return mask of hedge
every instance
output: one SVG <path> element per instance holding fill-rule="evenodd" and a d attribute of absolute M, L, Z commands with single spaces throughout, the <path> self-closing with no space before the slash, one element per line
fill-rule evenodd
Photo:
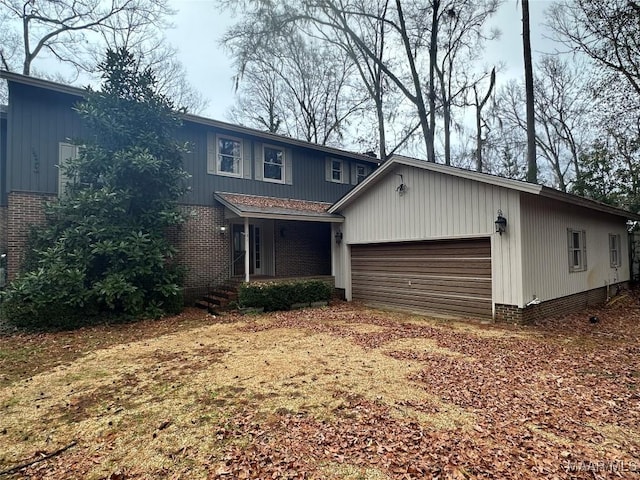
<path fill-rule="evenodd" d="M 309 304 L 313 302 L 325 301 L 329 301 L 331 297 L 333 289 L 330 285 L 323 281 L 319 280 L 308 280 L 304 281 L 263 283 L 245 283 L 240 286 L 238 295 L 239 307 L 245 307 L 262 308 L 266 311 L 289 310 L 292 305 L 297 304 Z"/>

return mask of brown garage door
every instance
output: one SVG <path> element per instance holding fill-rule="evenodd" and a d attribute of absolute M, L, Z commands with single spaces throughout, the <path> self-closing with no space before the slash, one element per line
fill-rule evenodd
<path fill-rule="evenodd" d="M 430 312 L 461 317 L 468 316 L 492 317 L 491 272 L 491 251 L 489 238 L 468 240 L 353 245 L 351 249 L 352 267 L 352 298 L 369 304 L 422 312 Z"/>

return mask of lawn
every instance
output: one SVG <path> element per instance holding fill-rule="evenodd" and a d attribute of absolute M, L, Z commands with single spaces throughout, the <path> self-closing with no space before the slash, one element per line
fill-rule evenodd
<path fill-rule="evenodd" d="M 437 478 L 637 478 L 640 471 L 640 310 L 636 297 L 629 296 L 611 306 L 526 327 L 450 321 L 373 310 L 354 304 L 338 303 L 330 307 L 243 317 L 232 314 L 216 318 L 192 309 L 175 318 L 125 325 L 93 327 L 74 332 L 0 337 L 0 472 L 54 454 L 17 472 L 19 478 L 73 479 L 203 478 L 414 479 Z M 601 319 L 596 325 L 587 320 L 593 313 Z"/>

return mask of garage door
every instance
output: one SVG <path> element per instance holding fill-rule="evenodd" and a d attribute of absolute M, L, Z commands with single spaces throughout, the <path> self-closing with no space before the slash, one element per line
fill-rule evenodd
<path fill-rule="evenodd" d="M 371 244 L 367 245 L 355 245 L 351 246 L 352 268 L 352 297 L 367 304 L 423 312 L 429 312 L 460 317 L 467 316 L 492 317 L 491 272 L 491 251 L 489 238 L 475 240 Z"/>

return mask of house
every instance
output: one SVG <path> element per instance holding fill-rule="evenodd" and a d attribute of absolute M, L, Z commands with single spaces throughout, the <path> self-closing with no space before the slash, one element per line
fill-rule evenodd
<path fill-rule="evenodd" d="M 193 299 L 230 278 L 331 276 L 331 224 L 343 222 L 342 216 L 326 212 L 328 208 L 376 168 L 378 161 L 374 158 L 192 115 L 186 114 L 176 137 L 183 142 L 188 142 L 190 150 L 184 157 L 184 167 L 190 174 L 190 190 L 181 201 L 182 207 L 191 215 L 187 222 L 168 233 L 179 252 L 179 262 L 187 267 L 185 294 L 188 299 Z M 8 84 L 9 105 L 2 113 L 2 152 L 0 172 L 0 243 L 7 254 L 9 278 L 16 276 L 23 257 L 29 227 L 44 220 L 44 203 L 63 192 L 67 180 L 60 175 L 58 165 L 77 154 L 77 148 L 72 142 L 85 136 L 80 120 L 73 107 L 84 95 L 84 90 L 56 83 L 7 72 L 0 72 Z"/>
<path fill-rule="evenodd" d="M 522 321 L 571 311 L 603 301 L 630 278 L 627 219 L 639 220 L 640 216 L 593 201 L 542 186 L 398 156 L 384 164 L 330 208 L 329 213 L 342 215 L 345 222 L 333 225 L 333 234 L 342 241 L 333 243 L 333 269 L 336 287 L 344 289 L 346 298 L 381 306 L 456 316 L 470 316 Z"/>

